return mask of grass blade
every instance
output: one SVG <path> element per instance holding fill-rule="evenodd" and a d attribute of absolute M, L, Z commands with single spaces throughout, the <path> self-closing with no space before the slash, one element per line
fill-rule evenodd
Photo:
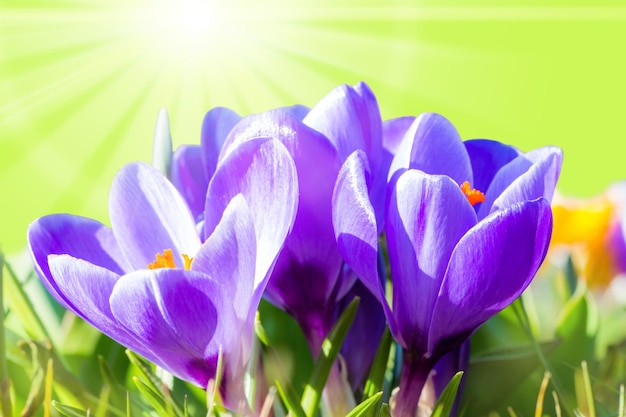
<path fill-rule="evenodd" d="M 359 298 L 355 297 L 341 315 L 322 344 L 322 349 L 316 361 L 310 381 L 305 387 L 302 398 L 301 403 L 307 417 L 314 417 L 317 413 L 320 401 L 324 387 L 334 361 L 338 354 L 342 343 L 355 317 L 359 302 Z"/>

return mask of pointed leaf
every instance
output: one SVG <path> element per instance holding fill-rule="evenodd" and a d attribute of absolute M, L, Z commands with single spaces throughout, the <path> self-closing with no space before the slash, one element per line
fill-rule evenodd
<path fill-rule="evenodd" d="M 5 311 L 3 303 L 3 281 L 4 259 L 4 255 L 0 251 L 0 415 L 8 417 L 12 415 L 12 405 L 10 392 L 11 380 L 8 374 L 6 355 L 5 330 L 4 327 Z"/>
<path fill-rule="evenodd" d="M 537 355 L 534 345 L 528 344 L 500 347 L 471 358 L 466 377 L 463 401 L 469 415 L 478 415 L 497 408 L 506 397 L 519 387 L 542 363 Z M 557 348 L 562 341 L 555 339 L 540 344 L 541 351 L 547 356 Z M 486 391 L 490 395 L 485 395 Z"/>
<path fill-rule="evenodd" d="M 382 391 L 380 391 L 362 402 L 362 403 L 356 406 L 353 410 L 348 413 L 346 417 L 375 417 L 380 406 L 380 402 L 382 395 Z"/>
<path fill-rule="evenodd" d="M 145 382 L 137 377 L 133 377 L 133 381 L 144 398 L 150 403 L 160 416 L 170 416 L 171 414 L 167 412 L 167 409 L 165 403 L 166 401 L 163 395 L 157 391 L 156 391 Z"/>
<path fill-rule="evenodd" d="M 437 400 L 432 412 L 431 417 L 449 417 L 452 411 L 464 371 L 460 371 L 455 374 Z"/>
<path fill-rule="evenodd" d="M 68 417 L 86 417 L 89 415 L 87 411 L 78 408 L 63 404 L 53 400 L 52 405 L 57 412 L 63 416 Z"/>
<path fill-rule="evenodd" d="M 21 283 L 18 280 L 16 275 L 8 262 L 4 263 L 8 273 L 3 277 L 3 281 L 6 282 L 6 293 L 11 295 L 7 296 L 12 314 L 17 314 L 20 322 L 23 326 L 23 329 L 27 332 L 28 336 L 35 340 L 40 340 L 49 339 L 46 329 L 32 304 L 28 298 Z"/>
<path fill-rule="evenodd" d="M 382 391 L 391 346 L 392 339 L 391 334 L 388 328 L 386 327 L 382 337 L 366 382 L 364 390 L 364 398 L 369 398 L 375 395 L 378 391 Z"/>
<path fill-rule="evenodd" d="M 275 383 L 277 389 L 280 397 L 285 404 L 289 413 L 295 417 L 307 417 L 307 415 L 302 407 L 298 401 L 296 396 L 289 388 L 285 389 L 282 385 L 279 380 L 276 380 Z"/>
<path fill-rule="evenodd" d="M 168 113 L 166 109 L 162 108 L 158 114 L 155 128 L 153 144 L 152 161 L 152 165 L 162 173 L 167 176 L 170 171 L 170 167 L 172 158 L 172 141 Z"/>
<path fill-rule="evenodd" d="M 598 317 L 592 301 L 583 285 L 579 285 L 575 293 L 565 306 L 559 320 L 556 332 L 563 342 L 547 357 L 554 380 L 559 381 L 563 392 L 559 392 L 563 403 L 573 407 L 576 406 L 574 396 L 566 394 L 575 392 L 574 373 L 580 367 L 580 363 L 584 360 L 590 362 L 594 361 Z"/>
<path fill-rule="evenodd" d="M 104 380 L 105 388 L 108 388 L 108 408 L 112 406 L 119 408 L 123 408 L 127 390 L 117 382 L 113 374 L 113 372 L 103 357 L 99 355 L 98 357 L 100 372 Z"/>
<path fill-rule="evenodd" d="M 126 354 L 130 361 L 136 368 L 140 373 L 139 377 L 149 386 L 149 388 L 156 392 L 159 392 L 159 388 L 160 382 L 157 376 L 155 375 L 147 361 L 146 361 L 135 353 L 128 349 L 127 348 Z"/>
<path fill-rule="evenodd" d="M 333 363 L 336 358 L 345 337 L 355 317 L 359 302 L 359 298 L 355 297 L 341 315 L 322 344 L 322 348 L 314 366 L 313 373 L 309 382 L 304 390 L 301 402 L 302 407 L 305 411 L 308 417 L 312 417 L 316 415 L 318 409 L 321 396 Z"/>

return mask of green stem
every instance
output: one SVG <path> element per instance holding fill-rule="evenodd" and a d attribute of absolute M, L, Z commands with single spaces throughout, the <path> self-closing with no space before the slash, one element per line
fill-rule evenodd
<path fill-rule="evenodd" d="M 3 280 L 4 260 L 4 256 L 0 251 L 0 403 L 1 405 L 0 410 L 2 417 L 8 417 L 12 416 L 12 407 L 10 395 L 10 389 L 11 381 L 8 374 L 8 370 L 6 358 L 6 347 L 4 325 L 4 315 L 3 292 Z"/>
<path fill-rule="evenodd" d="M 566 399 L 567 396 L 556 377 L 556 374 L 552 370 L 537 340 L 534 335 L 530 325 L 530 320 L 524 307 L 521 297 L 518 297 L 512 305 L 516 316 L 521 326 L 527 335 L 532 344 L 535 351 L 543 367 L 553 376 L 552 381 L 556 391 L 560 397 Z M 575 416 L 569 407 L 564 407 L 569 417 L 575 417 Z"/>

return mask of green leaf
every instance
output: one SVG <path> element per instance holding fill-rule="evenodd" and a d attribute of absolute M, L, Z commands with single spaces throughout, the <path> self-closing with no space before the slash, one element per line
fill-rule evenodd
<path fill-rule="evenodd" d="M 0 416 L 7 417 L 12 416 L 12 405 L 10 392 L 11 380 L 8 374 L 6 355 L 5 328 L 4 329 L 3 281 L 4 259 L 4 255 L 0 251 Z"/>
<path fill-rule="evenodd" d="M 130 350 L 126 350 L 126 353 L 132 363 L 140 373 L 140 377 L 132 378 L 140 391 L 159 413 L 161 415 L 169 415 L 183 416 L 182 407 L 171 394 L 167 388 L 155 374 L 147 361 Z"/>
<path fill-rule="evenodd" d="M 83 383 L 72 373 L 65 368 L 62 363 L 60 358 L 53 349 L 49 341 L 22 341 L 17 344 L 25 356 L 30 357 L 35 368 L 39 368 L 46 369 L 51 358 L 52 360 L 54 372 L 55 384 L 54 389 L 57 399 L 65 403 L 87 407 L 92 404 L 89 391 L 85 388 Z"/>
<path fill-rule="evenodd" d="M 528 344 L 500 347 L 488 351 L 484 351 L 471 357 L 469 367 L 467 371 L 463 400 L 463 407 L 467 407 L 468 415 L 475 415 L 482 414 L 502 406 L 502 402 L 513 392 L 541 365 L 541 361 L 536 352 L 534 345 Z M 541 351 L 547 355 L 556 349 L 560 342 L 559 340 L 551 340 L 540 344 Z"/>
<path fill-rule="evenodd" d="M 129 349 L 126 349 L 126 354 L 132 364 L 136 367 L 140 374 L 140 378 L 142 378 L 145 384 L 152 390 L 156 392 L 160 392 L 161 391 L 159 387 L 161 383 L 157 376 L 154 373 L 150 365 L 147 361 L 140 357 Z"/>
<path fill-rule="evenodd" d="M 166 109 L 162 108 L 159 112 L 157 118 L 154 135 L 152 159 L 152 165 L 164 175 L 169 177 L 170 168 L 172 156 L 172 140 L 168 113 Z"/>
<path fill-rule="evenodd" d="M 365 400 L 355 407 L 346 417 L 375 417 L 380 406 L 380 402 L 382 395 L 382 390 L 381 392 L 376 393 Z"/>
<path fill-rule="evenodd" d="M 389 406 L 387 403 L 383 403 L 381 407 L 379 417 L 391 417 L 391 414 Z"/>
<path fill-rule="evenodd" d="M 378 392 L 383 390 L 384 379 L 387 368 L 388 359 L 389 359 L 392 337 L 388 328 L 386 327 L 382 337 L 373 362 L 367 379 L 365 384 L 364 393 L 364 398 L 370 398 Z"/>
<path fill-rule="evenodd" d="M 22 283 L 18 282 L 17 278 L 9 263 L 5 263 L 5 267 L 8 273 L 3 276 L 4 291 L 7 295 L 7 298 L 11 312 L 19 317 L 19 321 L 29 337 L 36 340 L 48 339 L 49 337 L 45 328 L 40 318 L 23 289 Z"/>
<path fill-rule="evenodd" d="M 214 379 L 209 380 L 208 385 L 206 389 L 207 402 L 207 406 L 208 410 L 207 415 L 219 414 L 218 406 L 220 402 L 220 396 L 219 389 L 222 380 L 224 368 L 224 364 L 222 348 L 220 347 L 218 351 L 218 358 L 215 377 Z"/>
<path fill-rule="evenodd" d="M 42 404 L 44 399 L 45 381 L 45 371 L 42 367 L 38 366 L 33 377 L 29 394 L 28 395 L 25 406 L 20 415 L 23 417 L 29 417 L 34 415 Z"/>
<path fill-rule="evenodd" d="M 463 371 L 457 372 L 446 386 L 444 390 L 440 395 L 436 402 L 432 412 L 431 417 L 449 417 L 452 410 L 463 374 Z"/>
<path fill-rule="evenodd" d="M 573 409 L 576 405 L 573 397 L 570 393 L 575 392 L 574 374 L 582 361 L 593 362 L 594 358 L 596 337 L 598 326 L 598 313 L 595 308 L 583 285 L 579 285 L 576 293 L 567 303 L 560 317 L 556 332 L 557 336 L 561 338 L 562 343 L 548 356 L 548 360 L 554 383 L 560 387 L 559 395 L 564 402 L 569 405 L 566 409 Z"/>
<path fill-rule="evenodd" d="M 285 404 L 290 414 L 296 417 L 306 417 L 306 413 L 298 401 L 297 397 L 294 394 L 289 388 L 285 389 L 282 385 L 278 379 L 275 382 L 278 393 L 282 400 Z"/>
<path fill-rule="evenodd" d="M 165 403 L 166 403 L 165 399 L 161 393 L 155 390 L 148 384 L 139 378 L 137 377 L 133 377 L 133 381 L 142 395 L 157 412 L 161 416 L 173 416 L 173 414 L 169 413 Z"/>
<path fill-rule="evenodd" d="M 257 311 L 255 317 L 255 322 L 254 324 L 255 332 L 258 338 L 264 346 L 268 346 L 269 344 L 269 340 L 260 319 L 260 313 L 261 312 Z"/>
<path fill-rule="evenodd" d="M 108 409 L 114 408 L 120 410 L 124 409 L 126 400 L 126 396 L 127 390 L 116 381 L 112 371 L 102 356 L 98 356 L 100 372 L 103 378 L 104 386 L 101 391 L 99 404 L 98 405 L 99 407 L 105 404 Z"/>
<path fill-rule="evenodd" d="M 577 289 L 577 285 L 579 280 L 576 271 L 571 254 L 569 255 L 566 263 L 563 270 L 565 279 L 570 296 L 574 295 Z"/>
<path fill-rule="evenodd" d="M 52 405 L 57 411 L 60 415 L 67 417 L 86 417 L 89 415 L 87 411 L 74 407 L 67 405 L 65 405 L 53 400 Z"/>
<path fill-rule="evenodd" d="M 315 363 L 312 376 L 309 382 L 305 387 L 301 402 L 302 407 L 308 417 L 314 417 L 318 410 L 320 401 L 324 387 L 334 361 L 336 358 L 345 337 L 354 319 L 359 303 L 359 298 L 355 297 L 341 315 L 322 344 L 322 349 Z"/>

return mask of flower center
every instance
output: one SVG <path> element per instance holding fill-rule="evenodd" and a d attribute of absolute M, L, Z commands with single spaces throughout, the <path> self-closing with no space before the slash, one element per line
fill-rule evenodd
<path fill-rule="evenodd" d="M 174 260 L 173 253 L 172 249 L 165 249 L 162 254 L 155 254 L 155 262 L 148 264 L 148 269 L 171 268 L 177 268 Z M 184 270 L 190 270 L 191 264 L 194 258 L 191 258 L 185 254 L 182 254 L 184 265 Z"/>
<path fill-rule="evenodd" d="M 460 186 L 461 190 L 467 198 L 470 204 L 473 206 L 478 203 L 484 202 L 485 198 L 484 193 L 476 189 L 473 189 L 468 181 L 464 181 Z"/>

